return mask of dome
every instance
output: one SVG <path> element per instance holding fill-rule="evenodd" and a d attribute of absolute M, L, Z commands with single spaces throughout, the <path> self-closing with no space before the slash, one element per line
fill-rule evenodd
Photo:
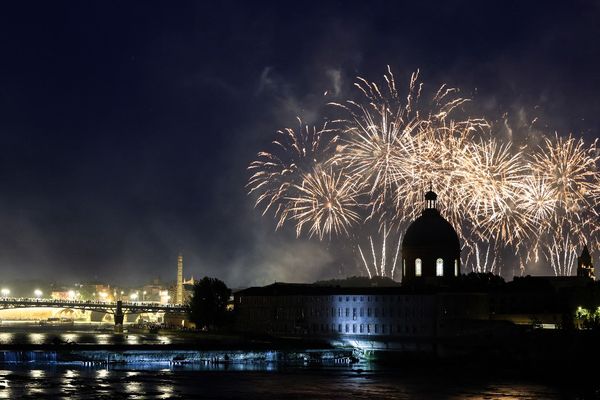
<path fill-rule="evenodd" d="M 434 280 L 446 280 L 460 275 L 460 256 L 461 250 L 459 238 L 454 228 L 439 212 L 436 207 L 437 195 L 431 190 L 424 195 L 426 204 L 421 216 L 416 219 L 406 230 L 402 244 L 402 282 L 408 282 L 419 279 Z"/>
<path fill-rule="evenodd" d="M 458 236 L 455 230 L 449 222 L 441 216 L 438 210 L 429 208 L 423 211 L 422 215 L 415 220 L 408 228 L 404 236 L 402 244 L 403 249 L 411 248 L 415 249 L 420 248 L 440 248 L 451 249 L 460 252 L 460 244 Z"/>

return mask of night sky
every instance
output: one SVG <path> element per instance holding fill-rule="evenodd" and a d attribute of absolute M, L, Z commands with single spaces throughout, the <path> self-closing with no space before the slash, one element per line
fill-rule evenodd
<path fill-rule="evenodd" d="M 546 2 L 502 1 L 331 2 L 185 2 L 42 1 L 1 3 L 0 12 L 0 264 L 2 280 L 40 278 L 70 281 L 99 279 L 113 282 L 142 283 L 155 276 L 174 280 L 177 252 L 184 251 L 186 274 L 217 276 L 233 287 L 277 281 L 306 281 L 362 273 L 359 268 L 339 261 L 333 251 L 315 240 L 295 239 L 293 229 L 275 232 L 272 219 L 253 209 L 253 200 L 246 196 L 247 165 L 269 142 L 277 129 L 294 125 L 297 114 L 310 123 L 321 123 L 325 101 L 339 101 L 355 94 L 352 84 L 357 75 L 380 81 L 388 63 L 401 84 L 418 68 L 427 87 L 433 90 L 445 82 L 462 89 L 462 94 L 474 99 L 471 112 L 498 122 L 505 113 L 514 129 L 515 140 L 530 141 L 526 121 L 540 117 L 539 130 L 596 139 L 600 129 L 600 3 L 591 1 Z"/>

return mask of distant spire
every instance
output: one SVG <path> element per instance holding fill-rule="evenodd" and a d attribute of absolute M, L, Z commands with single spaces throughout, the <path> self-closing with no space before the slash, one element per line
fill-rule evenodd
<path fill-rule="evenodd" d="M 591 257 L 588 249 L 587 244 L 585 244 L 581 254 L 582 261 L 583 259 L 587 260 L 591 260 Z"/>
<path fill-rule="evenodd" d="M 183 256 L 181 252 L 180 252 L 178 256 L 177 265 L 177 275 L 176 296 L 176 304 L 183 304 Z"/>
<path fill-rule="evenodd" d="M 581 254 L 578 258 L 577 276 L 590 278 L 595 280 L 594 268 L 591 256 L 587 247 L 585 244 Z"/>

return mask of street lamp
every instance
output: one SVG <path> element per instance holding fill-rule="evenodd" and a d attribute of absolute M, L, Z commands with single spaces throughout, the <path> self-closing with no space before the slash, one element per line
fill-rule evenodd
<path fill-rule="evenodd" d="M 3 297 L 8 297 L 9 293 L 10 295 L 10 290 L 6 288 L 2 288 L 0 292 L 1 292 Z"/>
<path fill-rule="evenodd" d="M 99 295 L 102 300 L 105 301 L 108 296 L 109 295 L 105 292 L 100 292 Z"/>
<path fill-rule="evenodd" d="M 138 295 L 137 293 L 133 293 L 129 295 L 130 299 L 131 300 L 135 301 L 136 299 L 137 301 Z"/>
<path fill-rule="evenodd" d="M 143 293 L 143 301 L 145 301 L 145 296 L 147 292 L 147 291 L 144 290 Z"/>
<path fill-rule="evenodd" d="M 68 291 L 68 296 L 69 300 L 73 300 L 75 297 L 75 291 L 71 290 Z"/>
<path fill-rule="evenodd" d="M 40 298 L 42 296 L 43 292 L 39 289 L 35 289 L 34 292 L 34 294 L 36 298 Z"/>

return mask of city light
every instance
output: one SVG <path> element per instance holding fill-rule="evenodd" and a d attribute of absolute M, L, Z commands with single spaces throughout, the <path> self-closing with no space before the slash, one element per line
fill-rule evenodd
<path fill-rule="evenodd" d="M 1 292 L 3 297 L 7 297 L 10 293 L 10 290 L 6 288 L 2 288 L 0 292 Z"/>
<path fill-rule="evenodd" d="M 106 299 L 108 296 L 109 295 L 105 292 L 100 292 L 99 295 L 102 300 L 106 300 Z"/>
<path fill-rule="evenodd" d="M 69 300 L 73 300 L 75 297 L 75 291 L 71 290 L 69 290 L 68 293 L 68 298 Z"/>
<path fill-rule="evenodd" d="M 133 293 L 129 295 L 130 299 L 131 300 L 133 300 L 134 301 L 138 299 L 138 293 Z"/>
<path fill-rule="evenodd" d="M 39 289 L 35 289 L 34 292 L 35 297 L 40 298 L 42 296 L 43 292 Z"/>

